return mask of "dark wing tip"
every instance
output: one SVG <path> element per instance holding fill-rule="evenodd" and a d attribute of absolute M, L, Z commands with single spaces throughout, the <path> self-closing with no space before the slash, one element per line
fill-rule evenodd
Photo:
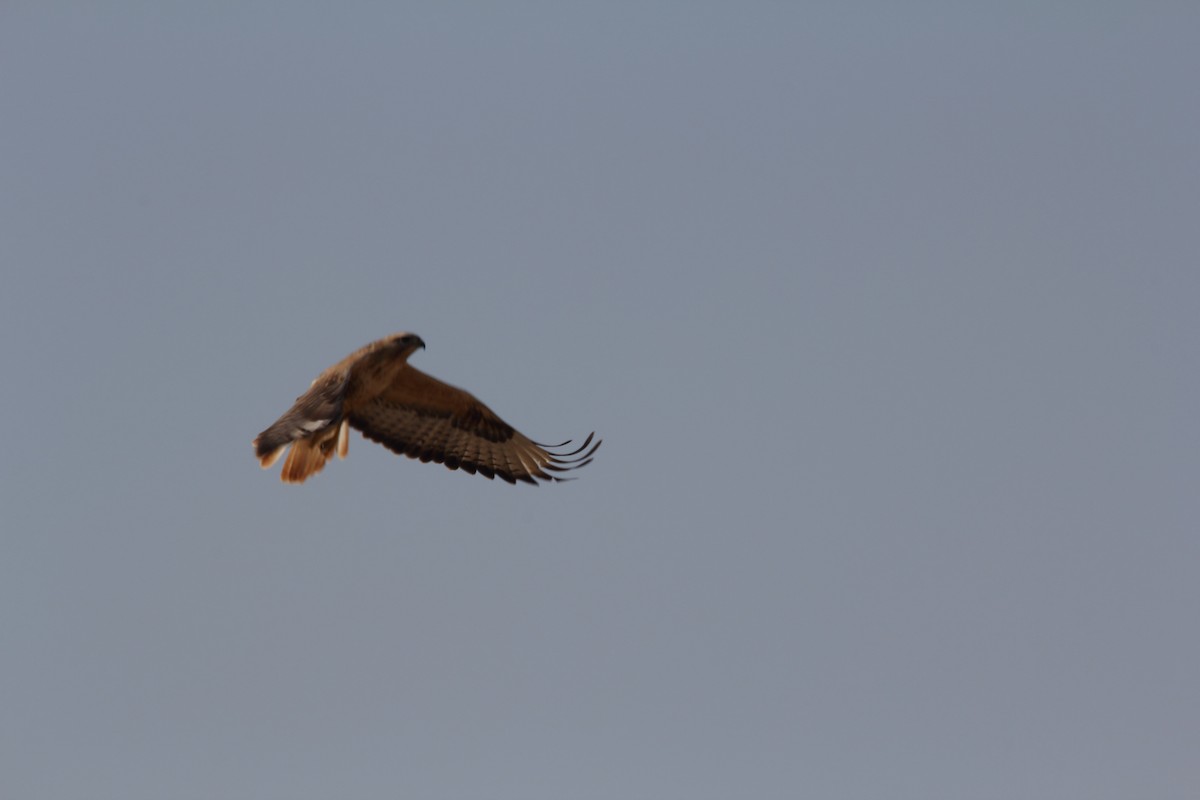
<path fill-rule="evenodd" d="M 559 459 L 577 455 L 588 447 L 595 435 L 595 432 L 591 432 L 578 448 L 572 451 L 555 453 L 553 451 L 567 446 L 571 444 L 572 440 L 568 439 L 562 443 L 550 445 L 535 442 L 534 444 L 546 451 L 554 458 Z M 591 452 L 598 448 L 601 442 L 597 441 Z"/>
<path fill-rule="evenodd" d="M 537 445 L 545 452 L 547 460 L 538 471 L 537 477 L 546 481 L 561 482 L 574 479 L 550 474 L 546 472 L 563 473 L 581 468 L 591 463 L 594 455 L 603 441 L 597 439 L 593 445 L 595 433 L 591 432 L 586 438 L 575 450 L 565 451 L 561 449 L 571 444 L 571 439 L 557 445 Z"/>
<path fill-rule="evenodd" d="M 597 440 L 592 444 L 595 433 L 590 433 L 580 446 L 573 450 L 564 452 L 554 452 L 554 450 L 570 444 L 570 439 L 561 445 L 553 446 L 540 445 L 547 453 L 552 463 L 563 465 L 575 465 L 569 469 L 582 467 L 589 463 L 604 440 Z"/>

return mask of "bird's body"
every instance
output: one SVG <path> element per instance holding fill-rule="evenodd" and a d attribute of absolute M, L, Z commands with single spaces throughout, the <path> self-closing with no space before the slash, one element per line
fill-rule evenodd
<path fill-rule="evenodd" d="M 398 453 L 492 478 L 498 476 L 509 483 L 563 480 L 549 472 L 559 473 L 587 465 L 600 443 L 590 446 L 594 433 L 574 452 L 552 452 L 555 447 L 537 444 L 515 430 L 471 394 L 433 378 L 406 363 L 410 355 L 425 344 L 416 334 L 398 333 L 367 345 L 321 373 L 293 407 L 255 439 L 254 446 L 263 468 L 269 468 L 292 445 L 281 472 L 283 482 L 299 483 L 322 469 L 335 452 L 343 459 L 347 454 L 349 426 Z"/>

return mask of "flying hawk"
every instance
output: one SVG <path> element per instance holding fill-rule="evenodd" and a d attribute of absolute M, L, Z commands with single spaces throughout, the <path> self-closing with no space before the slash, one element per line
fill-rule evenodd
<path fill-rule="evenodd" d="M 426 462 L 432 461 L 492 479 L 497 476 L 510 483 L 566 480 L 549 473 L 562 473 L 589 464 L 601 441 L 593 442 L 594 432 L 576 450 L 561 452 L 570 441 L 557 445 L 542 445 L 532 441 L 506 423 L 472 395 L 421 372 L 407 363 L 409 357 L 426 343 L 414 333 L 396 333 L 365 346 L 321 373 L 288 411 L 253 441 L 263 469 L 270 468 L 291 445 L 291 450 L 281 470 L 282 481 L 297 484 L 323 469 L 335 450 L 341 459 L 347 455 L 349 425 L 395 452 Z"/>

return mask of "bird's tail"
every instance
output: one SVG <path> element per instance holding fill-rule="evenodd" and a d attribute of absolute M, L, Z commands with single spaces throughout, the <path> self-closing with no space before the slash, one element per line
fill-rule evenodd
<path fill-rule="evenodd" d="M 301 483 L 309 477 L 321 471 L 324 467 L 329 455 L 319 442 L 301 439 L 293 443 L 281 471 L 281 480 L 287 483 Z"/>
<path fill-rule="evenodd" d="M 272 449 L 268 449 L 270 445 L 264 442 L 265 446 L 256 441 L 261 465 L 264 469 L 269 468 L 283 455 L 284 451 L 290 449 L 281 471 L 281 481 L 288 483 L 301 483 L 311 476 L 321 471 L 329 459 L 336 453 L 339 458 L 345 458 L 348 452 L 348 438 L 349 426 L 347 420 L 342 420 L 340 424 L 330 426 L 309 437 L 279 444 Z"/>

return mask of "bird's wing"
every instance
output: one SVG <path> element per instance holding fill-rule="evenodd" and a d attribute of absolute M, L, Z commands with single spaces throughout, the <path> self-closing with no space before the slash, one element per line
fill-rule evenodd
<path fill-rule="evenodd" d="M 366 437 L 408 457 L 445 464 L 448 468 L 500 478 L 510 483 L 564 480 L 551 473 L 562 473 L 588 464 L 600 441 L 592 445 L 593 433 L 576 449 L 565 453 L 559 449 L 570 443 L 549 446 L 535 443 L 510 426 L 471 394 L 442 382 L 406 364 L 384 387 L 375 387 L 370 391 L 355 391 L 353 387 L 347 394 L 343 409 L 346 419 Z"/>

